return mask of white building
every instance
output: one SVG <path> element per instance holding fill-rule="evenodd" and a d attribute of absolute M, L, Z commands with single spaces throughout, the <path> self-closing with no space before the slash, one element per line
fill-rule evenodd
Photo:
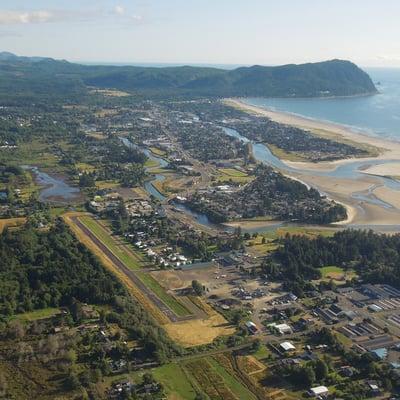
<path fill-rule="evenodd" d="M 329 393 L 329 389 L 325 386 L 316 386 L 318 387 L 311 388 L 309 391 L 309 395 L 313 397 L 323 397 L 328 395 Z"/>
<path fill-rule="evenodd" d="M 294 351 L 296 349 L 294 345 L 290 342 L 286 341 L 287 342 L 283 342 L 279 345 L 282 351 L 286 352 Z"/>

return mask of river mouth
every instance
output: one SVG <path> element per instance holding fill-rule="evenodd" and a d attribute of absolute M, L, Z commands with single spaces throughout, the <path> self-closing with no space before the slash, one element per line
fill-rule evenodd
<path fill-rule="evenodd" d="M 305 178 L 306 179 L 316 176 L 329 179 L 347 180 L 350 183 L 366 177 L 362 171 L 372 165 L 379 165 L 388 163 L 399 160 L 373 160 L 369 159 L 352 161 L 338 166 L 334 169 L 329 171 L 300 169 L 291 167 L 274 155 L 266 145 L 262 143 L 254 143 L 234 129 L 226 127 L 222 127 L 226 134 L 244 142 L 252 144 L 253 154 L 257 162 L 261 162 L 274 168 L 291 177 L 299 179 Z M 195 212 L 188 207 L 182 204 L 178 205 L 173 204 L 181 211 L 185 213 L 195 220 L 198 224 L 222 231 L 231 232 L 235 229 L 234 227 L 211 222 L 205 214 Z M 383 201 L 381 201 L 374 195 L 372 190 L 367 190 L 367 192 L 355 192 L 349 196 L 352 200 L 366 203 L 370 205 L 392 210 L 399 211 L 394 207 Z M 299 226 L 293 223 L 276 221 L 272 225 L 270 222 L 256 227 L 242 227 L 242 232 L 255 233 L 267 232 L 283 226 Z M 350 223 L 340 226 L 341 230 L 346 227 L 362 228 L 369 229 L 374 227 L 381 231 L 392 231 L 397 223 L 389 224 L 370 224 L 366 223 L 358 224 L 356 220 L 354 223 Z M 144 186 L 147 192 L 162 202 L 168 200 L 165 196 L 157 190 L 153 183 L 165 179 L 162 175 L 156 174 L 154 179 L 147 181 Z M 386 187 L 399 192 L 400 197 L 400 183 L 399 181 L 381 176 L 375 176 L 376 182 L 371 187 L 378 185 Z M 159 163 L 162 168 L 169 164 L 162 158 L 154 155 L 147 149 L 141 149 L 149 158 Z M 304 184 L 314 187 L 323 195 L 331 196 L 315 184 L 305 181 Z M 126 146 L 137 146 L 125 138 L 120 138 Z M 337 225 L 330 225 L 339 229 Z M 151 167 L 147 171 L 151 173 Z M 394 230 L 399 231 L 400 227 Z"/>

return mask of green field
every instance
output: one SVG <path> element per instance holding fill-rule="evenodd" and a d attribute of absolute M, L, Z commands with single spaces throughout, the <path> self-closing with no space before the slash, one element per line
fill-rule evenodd
<path fill-rule="evenodd" d="M 142 256 L 133 250 L 129 251 L 122 245 L 118 245 L 113 237 L 97 222 L 92 217 L 81 217 L 80 220 L 86 227 L 92 231 L 94 235 L 106 245 L 113 254 L 117 257 L 129 268 L 135 271 L 137 271 L 136 276 L 152 291 L 178 316 L 185 316 L 190 315 L 189 310 L 185 307 L 173 296 L 169 295 L 161 285 L 150 275 L 144 272 L 139 272 L 140 269 L 145 266 L 145 261 Z"/>
<path fill-rule="evenodd" d="M 49 318 L 60 313 L 60 310 L 57 308 L 46 308 L 44 309 L 36 310 L 29 312 L 24 313 L 15 315 L 13 318 L 17 319 L 31 322 L 32 321 Z"/>
<path fill-rule="evenodd" d="M 115 188 L 119 186 L 119 183 L 115 180 L 110 180 L 106 181 L 104 180 L 102 181 L 96 181 L 96 187 L 99 189 L 111 189 Z"/>
<path fill-rule="evenodd" d="M 270 352 L 264 344 L 262 344 L 258 350 L 254 353 L 252 354 L 256 359 L 261 360 L 266 358 L 271 354 Z"/>
<path fill-rule="evenodd" d="M 221 365 L 214 359 L 212 357 L 208 357 L 207 359 L 215 370 L 224 380 L 227 385 L 238 398 L 242 400 L 255 400 L 256 398 L 241 382 L 225 370 L 225 368 Z"/>
<path fill-rule="evenodd" d="M 138 270 L 145 265 L 144 259 L 139 255 L 127 252 L 123 247 L 118 245 L 111 235 L 91 217 L 85 217 L 80 217 L 80 220 L 87 228 L 91 230 L 93 234 L 105 244 L 113 254 L 117 257 L 128 267 L 133 270 Z"/>
<path fill-rule="evenodd" d="M 35 165 L 43 169 L 51 168 L 53 171 L 61 169 L 57 163 L 57 159 L 51 151 L 49 144 L 37 140 L 33 140 L 28 142 L 18 144 L 17 149 L 0 151 L 0 162 L 30 165 Z"/>
<path fill-rule="evenodd" d="M 218 168 L 219 175 L 217 175 L 217 181 L 220 182 L 226 182 L 231 181 L 239 183 L 246 183 L 254 179 L 254 176 L 251 176 L 245 173 L 234 168 L 220 168 L 219 170 Z"/>
<path fill-rule="evenodd" d="M 166 389 L 168 395 L 174 399 L 185 400 L 192 400 L 196 397 L 196 392 L 193 387 L 192 384 L 183 370 L 180 365 L 175 363 L 171 363 L 152 370 L 152 372 L 156 380 L 162 383 Z"/>
<path fill-rule="evenodd" d="M 234 168 L 220 168 L 219 171 L 226 175 L 233 177 L 244 177 L 248 176 L 247 174 Z"/>
<path fill-rule="evenodd" d="M 305 226 L 284 226 L 272 231 L 266 232 L 261 235 L 266 236 L 264 237 L 271 239 L 275 239 L 283 237 L 287 234 L 292 235 L 302 235 L 306 236 L 310 238 L 315 238 L 319 236 L 330 237 L 334 235 L 334 233 L 338 231 L 338 229 L 332 228 L 315 227 Z"/>
<path fill-rule="evenodd" d="M 345 280 L 350 280 L 356 277 L 357 277 L 357 273 L 353 270 L 345 270 L 342 268 L 335 266 L 327 266 L 320 268 L 320 270 L 322 275 L 322 279 L 332 279 L 338 283 L 345 283 Z"/>
<path fill-rule="evenodd" d="M 155 160 L 149 158 L 144 165 L 145 165 L 146 168 L 154 168 L 159 166 L 159 163 Z"/>
<path fill-rule="evenodd" d="M 274 155 L 278 158 L 289 161 L 297 162 L 308 161 L 308 159 L 300 154 L 296 153 L 297 152 L 286 151 L 282 149 L 275 145 L 268 143 L 266 143 L 267 146 L 273 154 Z"/>
<path fill-rule="evenodd" d="M 166 155 L 166 152 L 165 151 L 160 149 L 156 147 L 150 147 L 149 150 L 154 154 L 157 156 L 162 156 Z"/>
<path fill-rule="evenodd" d="M 327 266 L 320 268 L 321 273 L 323 278 L 324 278 L 331 274 L 342 274 L 344 273 L 344 269 L 336 266 Z"/>
<path fill-rule="evenodd" d="M 165 290 L 152 276 L 147 273 L 143 272 L 138 272 L 137 275 L 144 284 L 156 294 L 158 298 L 164 302 L 171 310 L 173 310 L 176 315 L 181 316 L 186 316 L 191 314 L 184 305 L 179 302 L 176 298 L 168 294 Z"/>
<path fill-rule="evenodd" d="M 226 371 L 227 370 L 212 357 L 206 357 L 184 363 L 185 367 L 192 377 L 195 379 L 202 391 L 208 395 L 210 399 L 231 399 L 236 398 L 242 400 L 254 400 L 257 398 L 235 377 Z"/>

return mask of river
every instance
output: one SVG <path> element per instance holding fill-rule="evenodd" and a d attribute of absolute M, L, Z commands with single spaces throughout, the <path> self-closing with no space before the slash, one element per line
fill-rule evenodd
<path fill-rule="evenodd" d="M 335 169 L 330 171 L 303 170 L 290 167 L 272 153 L 266 145 L 252 142 L 253 155 L 257 161 L 271 166 L 286 174 L 300 174 L 304 176 L 322 176 L 344 179 L 357 179 L 366 176 L 360 171 L 364 168 L 374 165 L 378 165 L 392 162 L 397 160 L 359 160 L 350 162 L 339 166 Z M 206 226 L 232 231 L 233 228 L 215 224 L 211 222 L 205 214 L 194 212 L 184 205 L 177 205 L 176 208 L 184 212 L 193 218 L 199 223 Z M 393 206 L 377 198 L 372 192 L 375 187 L 371 187 L 368 193 L 353 193 L 352 197 L 356 200 L 386 208 L 393 208 Z M 165 179 L 162 175 L 156 174 L 153 180 L 146 181 L 145 188 L 148 192 L 162 202 L 167 199 L 154 187 L 153 182 Z M 400 192 L 400 182 L 389 178 L 381 177 L 375 177 L 379 184 Z M 268 223 L 264 226 L 253 228 L 243 229 L 243 232 L 249 232 L 249 233 L 269 231 L 283 225 L 282 221 L 275 224 Z M 235 130 L 230 128 L 224 127 L 225 133 L 246 143 L 251 141 Z M 154 156 L 148 149 L 142 149 L 149 158 L 159 163 L 160 167 L 165 167 L 168 163 L 163 158 Z M 125 138 L 121 138 L 126 146 L 137 146 Z M 352 227 L 361 227 L 358 225 L 350 225 Z M 151 167 L 147 171 L 151 173 Z"/>
<path fill-rule="evenodd" d="M 79 188 L 71 186 L 65 182 L 62 178 L 58 178 L 50 175 L 42 171 L 38 167 L 30 166 L 22 166 L 22 168 L 31 170 L 35 177 L 36 182 L 43 187 L 39 193 L 39 200 L 43 202 L 58 203 L 63 204 L 71 202 L 76 200 L 80 196 L 80 192 Z"/>

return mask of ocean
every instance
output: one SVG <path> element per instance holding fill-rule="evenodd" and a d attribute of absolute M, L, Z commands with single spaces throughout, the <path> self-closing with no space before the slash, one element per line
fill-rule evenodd
<path fill-rule="evenodd" d="M 369 96 L 346 98 L 331 98 L 295 99 L 273 98 L 247 98 L 242 100 L 249 104 L 266 108 L 277 111 L 281 111 L 295 114 L 314 119 L 332 122 L 347 126 L 356 131 L 360 131 L 370 135 L 392 139 L 400 141 L 400 69 L 372 68 L 364 69 L 370 75 L 380 94 Z"/>

